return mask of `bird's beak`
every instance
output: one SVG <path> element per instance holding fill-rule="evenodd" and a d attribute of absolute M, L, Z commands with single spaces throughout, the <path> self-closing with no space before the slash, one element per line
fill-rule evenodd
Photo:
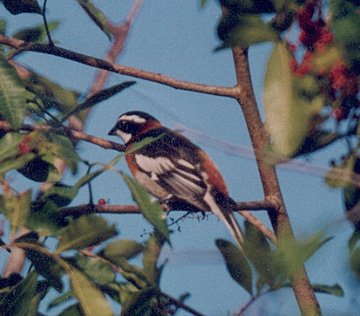
<path fill-rule="evenodd" d="M 108 133 L 108 135 L 113 136 L 117 135 L 116 132 L 116 127 L 113 127 Z"/>

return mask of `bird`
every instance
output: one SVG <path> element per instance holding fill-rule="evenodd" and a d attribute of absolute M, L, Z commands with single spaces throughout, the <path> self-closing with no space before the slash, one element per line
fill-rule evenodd
<path fill-rule="evenodd" d="M 121 137 L 125 146 L 125 158 L 129 168 L 136 181 L 141 185 L 152 195 L 160 201 L 171 206 L 175 209 L 192 209 L 203 211 L 209 210 L 224 222 L 241 249 L 244 241 L 243 234 L 233 212 L 237 210 L 236 202 L 230 197 L 223 177 L 214 162 L 203 150 L 181 134 L 166 127 L 158 120 L 150 114 L 140 111 L 130 111 L 120 115 L 114 127 L 109 131 L 108 135 Z"/>

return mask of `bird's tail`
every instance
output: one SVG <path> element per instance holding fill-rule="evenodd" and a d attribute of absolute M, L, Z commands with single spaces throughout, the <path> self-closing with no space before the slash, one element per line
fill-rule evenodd
<path fill-rule="evenodd" d="M 225 197 L 220 194 L 215 194 L 215 196 L 212 196 L 213 200 L 212 202 L 209 198 L 205 199 L 210 207 L 212 212 L 222 221 L 224 222 L 231 234 L 237 242 L 241 250 L 243 250 L 244 237 L 240 226 L 235 217 L 233 212 L 238 208 L 235 201 L 229 197 Z"/>

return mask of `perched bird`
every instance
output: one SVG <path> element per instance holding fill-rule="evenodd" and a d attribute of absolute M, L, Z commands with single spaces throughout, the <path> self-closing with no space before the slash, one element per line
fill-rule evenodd
<path fill-rule="evenodd" d="M 190 208 L 203 211 L 210 210 L 220 219 L 224 222 L 237 242 L 242 246 L 243 238 L 242 233 L 233 213 L 237 208 L 235 201 L 230 198 L 223 177 L 210 157 L 201 149 L 184 136 L 165 127 L 155 117 L 140 111 L 132 111 L 120 115 L 115 125 L 107 134 L 122 137 L 126 147 L 125 156 L 130 170 L 137 181 L 151 194 L 174 208 Z"/>

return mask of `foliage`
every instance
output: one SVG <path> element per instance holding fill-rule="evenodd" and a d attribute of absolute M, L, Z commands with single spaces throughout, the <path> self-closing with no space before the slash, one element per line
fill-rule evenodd
<path fill-rule="evenodd" d="M 105 164 L 85 161 L 67 126 L 68 118 L 75 118 L 83 123 L 92 108 L 132 86 L 135 81 L 123 81 L 83 99 L 83 92 L 67 88 L 31 69 L 25 69 L 13 58 L 18 52 L 4 46 L 0 48 L 0 120 L 7 123 L 9 128 L 0 130 L 0 181 L 3 190 L 0 196 L 0 211 L 10 225 L 10 235 L 0 239 L 1 252 L 15 246 L 23 249 L 31 265 L 29 271 L 22 276 L 16 274 L 0 279 L 0 313 L 6 315 L 38 315 L 40 301 L 46 301 L 50 310 L 56 307 L 62 309 L 61 315 L 113 315 L 110 302 L 121 305 L 121 315 L 174 315 L 178 309 L 161 290 L 160 282 L 164 266 L 158 260 L 165 242 L 171 245 L 171 233 L 162 207 L 133 179 L 114 167 L 122 155 Z M 360 65 L 360 25 L 358 1 L 332 1 L 327 9 L 320 1 L 280 0 L 260 1 L 220 0 L 222 15 L 216 28 L 221 44 L 214 50 L 221 50 L 233 47 L 246 47 L 265 42 L 273 42 L 273 50 L 268 60 L 264 86 L 264 98 L 266 126 L 271 142 L 264 154 L 270 163 L 275 164 L 294 157 L 313 153 L 341 139 L 346 140 L 347 152 L 344 157 L 336 157 L 326 177 L 328 185 L 342 189 L 345 209 L 354 226 L 354 233 L 349 242 L 350 265 L 355 274 L 360 278 L 360 249 L 357 243 L 360 237 L 360 222 L 358 212 L 360 205 L 359 85 Z M 224 259 L 230 277 L 254 299 L 279 289 L 289 287 L 289 281 L 306 261 L 331 239 L 324 234 L 317 233 L 305 241 L 282 240 L 272 245 L 257 227 L 246 221 L 243 250 L 223 239 L 216 239 L 216 245 Z M 81 189 L 87 187 L 91 193 L 88 204 L 92 205 L 92 185 L 95 178 L 114 171 L 121 175 L 145 219 L 153 229 L 144 243 L 118 237 L 119 229 L 97 214 L 66 215 L 63 208 L 74 203 Z M 61 23 L 54 21 L 44 25 L 38 23 L 16 32 L 11 37 L 41 45 Z M 102 32 L 111 40 L 113 36 L 106 15 L 90 1 L 78 0 L 79 5 Z M 3 6 L 12 15 L 27 13 L 45 15 L 45 8 L 41 8 L 36 0 L 2 0 Z M 340 285 L 312 284 L 313 291 L 338 296 L 345 295 Z M 15 174 L 25 177 L 30 184 L 28 189 L 22 191 L 12 187 L 9 179 Z M 71 171 L 73 184 L 68 184 L 59 160 Z M 47 182 L 39 195 L 29 188 L 38 182 Z M 23 226 L 32 232 L 15 239 L 15 235 Z M 0 21 L 0 34 L 7 34 L 5 21 Z M 57 295 L 49 303 L 48 294 L 53 288 Z M 86 174 L 80 174 L 81 165 L 90 166 Z M 200 0 L 200 6 L 205 7 L 208 1 Z M 291 31 L 297 40 L 289 41 Z M 33 124 L 30 129 L 24 122 Z M 139 255 L 141 260 L 133 261 Z"/>

